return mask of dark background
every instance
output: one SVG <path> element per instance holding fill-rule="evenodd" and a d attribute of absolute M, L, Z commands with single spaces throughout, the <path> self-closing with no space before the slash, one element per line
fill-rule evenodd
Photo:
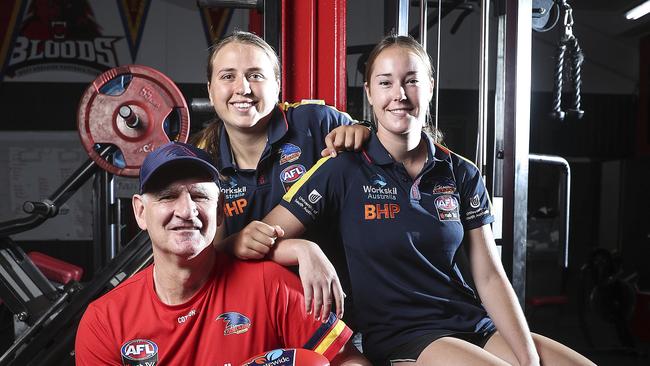
<path fill-rule="evenodd" d="M 614 321 L 606 315 L 628 310 L 620 303 L 602 311 L 604 304 L 593 301 L 590 283 L 592 276 L 587 268 L 595 249 L 604 248 L 617 263 L 613 277 L 629 279 L 638 290 L 650 292 L 650 196 L 647 189 L 650 175 L 648 100 L 640 100 L 641 95 L 648 96 L 649 80 L 640 78 L 647 77 L 648 59 L 640 56 L 638 88 L 629 94 L 582 92 L 582 105 L 586 115 L 580 120 L 555 121 L 548 116 L 553 95 L 547 91 L 533 91 L 531 97 L 530 152 L 562 156 L 568 160 L 572 170 L 570 250 L 570 267 L 564 272 L 559 264 L 557 244 L 549 234 L 558 228 L 557 184 L 558 174 L 557 169 L 530 164 L 528 234 L 541 231 L 549 236 L 535 237 L 536 242 L 546 242 L 545 249 L 529 246 L 527 297 L 551 295 L 566 295 L 569 301 L 565 304 L 527 308 L 531 328 L 571 345 L 600 364 L 622 365 L 627 364 L 650 365 L 647 357 L 650 323 L 650 304 L 641 302 L 644 298 L 636 296 L 636 313 L 624 313 L 632 334 L 632 342 L 621 334 Z M 11 118 L 11 124 L 0 119 L 0 131 L 76 131 L 76 111 L 79 99 L 88 84 L 82 83 L 0 83 L 0 111 Z M 477 110 L 469 107 L 478 105 L 477 90 L 443 89 L 440 94 L 440 123 L 448 145 L 456 152 L 471 158 L 475 142 Z M 45 243 L 19 242 L 27 250 L 37 249 L 86 268 L 85 279 L 91 278 L 97 263 L 93 263 L 92 241 L 58 242 L 55 251 Z M 647 20 L 627 22 L 618 15 L 602 25 L 623 40 L 638 43 L 642 55 L 642 43 L 648 33 Z M 639 1 L 578 0 L 570 2 L 576 10 L 587 9 L 619 14 Z M 348 91 L 349 111 L 354 117 L 360 114 L 363 95 L 360 87 L 350 87 Z M 179 84 L 180 88 L 187 100 L 206 97 L 204 84 Z M 192 114 L 193 130 L 197 129 L 211 116 L 203 114 Z M 612 303 L 624 298 L 625 294 L 615 293 L 609 297 Z M 602 235 L 605 231 L 613 241 L 603 242 Z M 588 32 L 582 32 L 580 38 L 589 38 Z M 588 333 L 595 337 L 589 343 Z"/>

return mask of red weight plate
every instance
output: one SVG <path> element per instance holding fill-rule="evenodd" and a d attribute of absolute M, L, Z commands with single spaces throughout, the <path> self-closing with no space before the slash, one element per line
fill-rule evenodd
<path fill-rule="evenodd" d="M 278 349 L 262 353 L 249 359 L 240 366 L 293 366 L 329 366 L 330 364 L 328 359 L 322 355 L 314 351 L 300 348 L 290 348 L 286 349 Z"/>
<path fill-rule="evenodd" d="M 103 73 L 88 86 L 81 98 L 77 113 L 78 130 L 82 144 L 91 158 L 101 167 L 113 174 L 124 176 L 138 177 L 139 169 L 147 153 L 170 141 L 165 131 L 164 120 L 178 111 L 178 133 L 175 140 L 184 142 L 188 139 L 190 127 L 189 110 L 182 94 L 173 81 L 157 70 L 142 65 L 128 65 L 114 68 Z M 124 167 L 116 165 L 102 158 L 95 149 L 95 144 L 112 144 L 117 146 L 123 155 Z M 139 125 L 131 128 L 125 119 L 120 116 L 119 109 L 127 105 L 139 120 Z M 118 94 L 106 92 L 121 77 L 130 80 L 125 88 Z"/>

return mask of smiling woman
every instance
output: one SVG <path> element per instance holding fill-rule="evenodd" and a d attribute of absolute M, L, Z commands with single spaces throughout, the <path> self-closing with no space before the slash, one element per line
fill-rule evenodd
<path fill-rule="evenodd" d="M 415 176 L 420 170 L 424 161 L 412 160 L 409 153 L 418 148 L 421 153 L 414 156 L 426 158 L 425 144 L 421 144 L 420 132 L 425 126 L 426 118 L 429 114 L 429 103 L 433 95 L 433 76 L 428 58 L 424 58 L 405 46 L 394 46 L 372 55 L 369 61 L 368 80 L 365 84 L 368 102 L 372 105 L 373 112 L 377 122 L 377 136 L 386 142 L 385 146 L 395 159 L 402 162 L 411 176 Z M 408 136 L 406 140 L 395 140 L 394 136 Z M 401 143 L 406 142 L 405 148 L 392 145 Z"/>
<path fill-rule="evenodd" d="M 232 42 L 224 45 L 215 50 L 210 61 L 212 68 L 208 86 L 210 100 L 218 114 L 225 123 L 225 127 L 231 137 L 235 139 L 239 129 L 255 128 L 266 133 L 266 125 L 277 102 L 280 89 L 277 59 L 271 51 L 261 47 L 255 47 L 245 44 Z"/>
<path fill-rule="evenodd" d="M 283 228 L 284 237 L 275 244 L 274 253 L 291 253 L 284 239 L 301 235 L 306 228 L 324 222 L 340 230 L 344 248 L 356 307 L 363 310 L 355 314 L 363 337 L 363 351 L 373 365 L 407 366 L 414 365 L 593 365 L 590 361 L 568 348 L 548 338 L 531 333 L 498 256 L 490 225 L 493 221 L 488 195 L 477 167 L 467 160 L 437 143 L 429 134 L 423 133 L 433 89 L 431 66 L 425 50 L 411 37 L 393 35 L 383 39 L 370 55 L 367 68 L 366 92 L 377 122 L 377 133 L 370 138 L 363 152 L 320 161 L 284 196 L 280 204 L 264 218 L 266 224 Z M 243 245 L 254 240 L 242 234 L 239 242 Z"/>
<path fill-rule="evenodd" d="M 402 133 L 411 136 L 406 150 L 412 150 L 417 146 L 420 140 L 418 134 L 408 134 L 409 131 L 426 131 L 436 144 L 442 141 L 442 135 L 430 122 L 431 118 L 429 108 L 430 102 L 433 96 L 434 84 L 434 71 L 428 53 L 416 43 L 406 42 L 396 37 L 387 37 L 375 47 L 368 57 L 364 84 L 367 100 L 372 105 L 374 119 L 377 124 L 378 136 L 387 137 L 388 132 Z"/>
<path fill-rule="evenodd" d="M 219 248 L 229 249 L 228 241 L 220 240 L 247 228 L 254 230 L 273 230 L 259 221 L 279 202 L 282 196 L 324 155 L 336 155 L 336 150 L 358 150 L 371 133 L 367 127 L 356 125 L 348 115 L 321 103 L 279 103 L 280 81 L 280 63 L 274 51 L 264 40 L 252 33 L 237 31 L 218 42 L 210 51 L 207 70 L 209 96 L 216 113 L 216 120 L 192 138 L 192 142 L 212 155 L 220 172 L 224 196 L 225 224 L 220 227 L 214 244 Z M 323 249 L 337 266 L 344 268 L 345 264 L 339 242 L 330 236 L 325 228 L 318 228 L 310 233 L 312 238 L 317 238 Z M 329 295 L 331 288 L 336 294 L 337 310 L 341 315 L 343 292 L 337 284 L 313 285 L 312 278 L 302 275 L 303 285 L 317 293 Z M 261 259 L 270 251 L 274 237 L 255 245 L 248 253 L 233 252 L 237 257 Z M 336 274 L 329 262 L 322 264 L 324 271 L 336 279 Z M 326 316 L 330 309 L 323 305 L 318 314 Z M 285 265 L 296 265 L 296 262 L 280 262 Z M 311 301 L 311 294 L 307 294 L 306 301 Z"/>

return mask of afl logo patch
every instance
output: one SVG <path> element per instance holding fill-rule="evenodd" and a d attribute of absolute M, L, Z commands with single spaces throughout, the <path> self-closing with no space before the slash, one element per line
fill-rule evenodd
<path fill-rule="evenodd" d="M 299 180 L 301 176 L 305 174 L 306 170 L 304 166 L 299 164 L 295 164 L 287 167 L 280 173 L 280 180 L 284 183 L 290 183 L 288 184 L 294 183 Z"/>
<path fill-rule="evenodd" d="M 449 195 L 441 195 L 435 199 L 434 204 L 436 208 L 438 214 L 438 218 L 442 221 L 458 221 L 459 219 L 458 202 L 455 196 Z"/>
<path fill-rule="evenodd" d="M 136 340 L 131 340 L 123 344 L 121 348 L 121 354 L 123 365 L 128 366 L 145 365 L 156 366 L 158 359 L 158 346 L 153 341 L 145 339 L 134 339 Z"/>
<path fill-rule="evenodd" d="M 435 203 L 437 209 L 445 211 L 451 211 L 458 208 L 458 205 L 455 197 L 448 195 L 444 195 L 436 198 Z"/>

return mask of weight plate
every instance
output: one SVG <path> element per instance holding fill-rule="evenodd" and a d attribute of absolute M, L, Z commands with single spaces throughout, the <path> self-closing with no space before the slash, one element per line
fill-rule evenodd
<path fill-rule="evenodd" d="M 189 110 L 183 95 L 173 81 L 160 72 L 150 67 L 138 65 L 127 65 L 111 69 L 98 76 L 87 88 L 81 98 L 77 113 L 78 131 L 82 144 L 89 155 L 100 167 L 113 174 L 123 176 L 138 177 L 139 169 L 147 153 L 172 140 L 186 142 L 189 136 L 190 126 Z M 109 161 L 101 157 L 97 151 L 99 146 L 110 144 L 117 146 L 119 152 L 113 155 Z"/>

